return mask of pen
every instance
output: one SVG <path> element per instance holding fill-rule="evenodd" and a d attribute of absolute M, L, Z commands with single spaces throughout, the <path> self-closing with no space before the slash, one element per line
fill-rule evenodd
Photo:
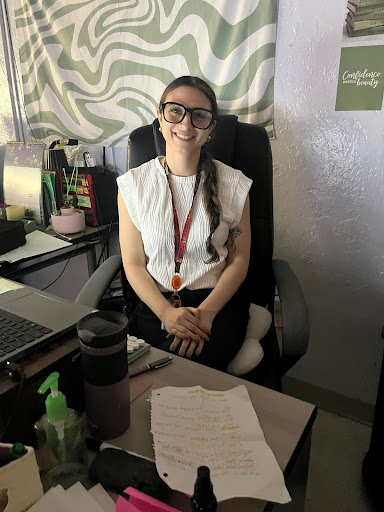
<path fill-rule="evenodd" d="M 135 370 L 129 372 L 130 377 L 138 375 L 145 372 L 165 366 L 171 363 L 173 359 L 173 355 L 170 355 L 166 357 L 161 359 L 147 364 L 147 365 L 140 367 Z"/>

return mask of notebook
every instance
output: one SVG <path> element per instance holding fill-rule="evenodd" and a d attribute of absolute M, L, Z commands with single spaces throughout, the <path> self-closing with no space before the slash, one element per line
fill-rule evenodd
<path fill-rule="evenodd" d="M 22 357 L 57 338 L 63 334 L 74 329 L 78 321 L 84 316 L 92 312 L 92 308 L 64 299 L 26 285 L 5 279 L 0 277 L 0 366 L 4 365 L 6 361 L 13 361 Z"/>

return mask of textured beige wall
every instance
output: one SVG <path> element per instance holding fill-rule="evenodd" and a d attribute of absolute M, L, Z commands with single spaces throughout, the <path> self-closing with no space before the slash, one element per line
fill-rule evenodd
<path fill-rule="evenodd" d="M 383 144 L 384 112 L 334 112 L 342 32 L 346 0 L 325 0 L 318 2 L 303 0 L 280 0 L 276 71 L 275 114 L 276 140 L 272 142 L 275 171 L 275 255 L 289 260 L 302 282 L 310 313 L 311 339 L 308 353 L 291 372 L 291 376 L 368 403 L 375 401 L 382 356 L 381 328 L 384 323 L 384 164 Z"/>

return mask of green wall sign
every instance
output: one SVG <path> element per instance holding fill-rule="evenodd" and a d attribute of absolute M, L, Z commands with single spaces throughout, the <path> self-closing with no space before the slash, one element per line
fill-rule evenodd
<path fill-rule="evenodd" d="M 341 49 L 341 53 L 337 94 L 335 111 L 381 110 L 382 106 L 384 85 L 384 46 L 380 45 L 374 46 L 346 47 Z"/>

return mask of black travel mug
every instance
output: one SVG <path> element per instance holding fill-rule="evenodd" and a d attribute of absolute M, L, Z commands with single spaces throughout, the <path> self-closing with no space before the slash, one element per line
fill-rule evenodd
<path fill-rule="evenodd" d="M 84 388 L 85 407 L 89 432 L 95 438 L 104 440 L 116 437 L 124 433 L 130 424 L 130 401 L 126 336 L 128 331 L 128 320 L 126 316 L 118 312 L 106 311 L 99 311 L 85 316 L 77 324 L 77 332 L 80 340 L 82 373 Z"/>

